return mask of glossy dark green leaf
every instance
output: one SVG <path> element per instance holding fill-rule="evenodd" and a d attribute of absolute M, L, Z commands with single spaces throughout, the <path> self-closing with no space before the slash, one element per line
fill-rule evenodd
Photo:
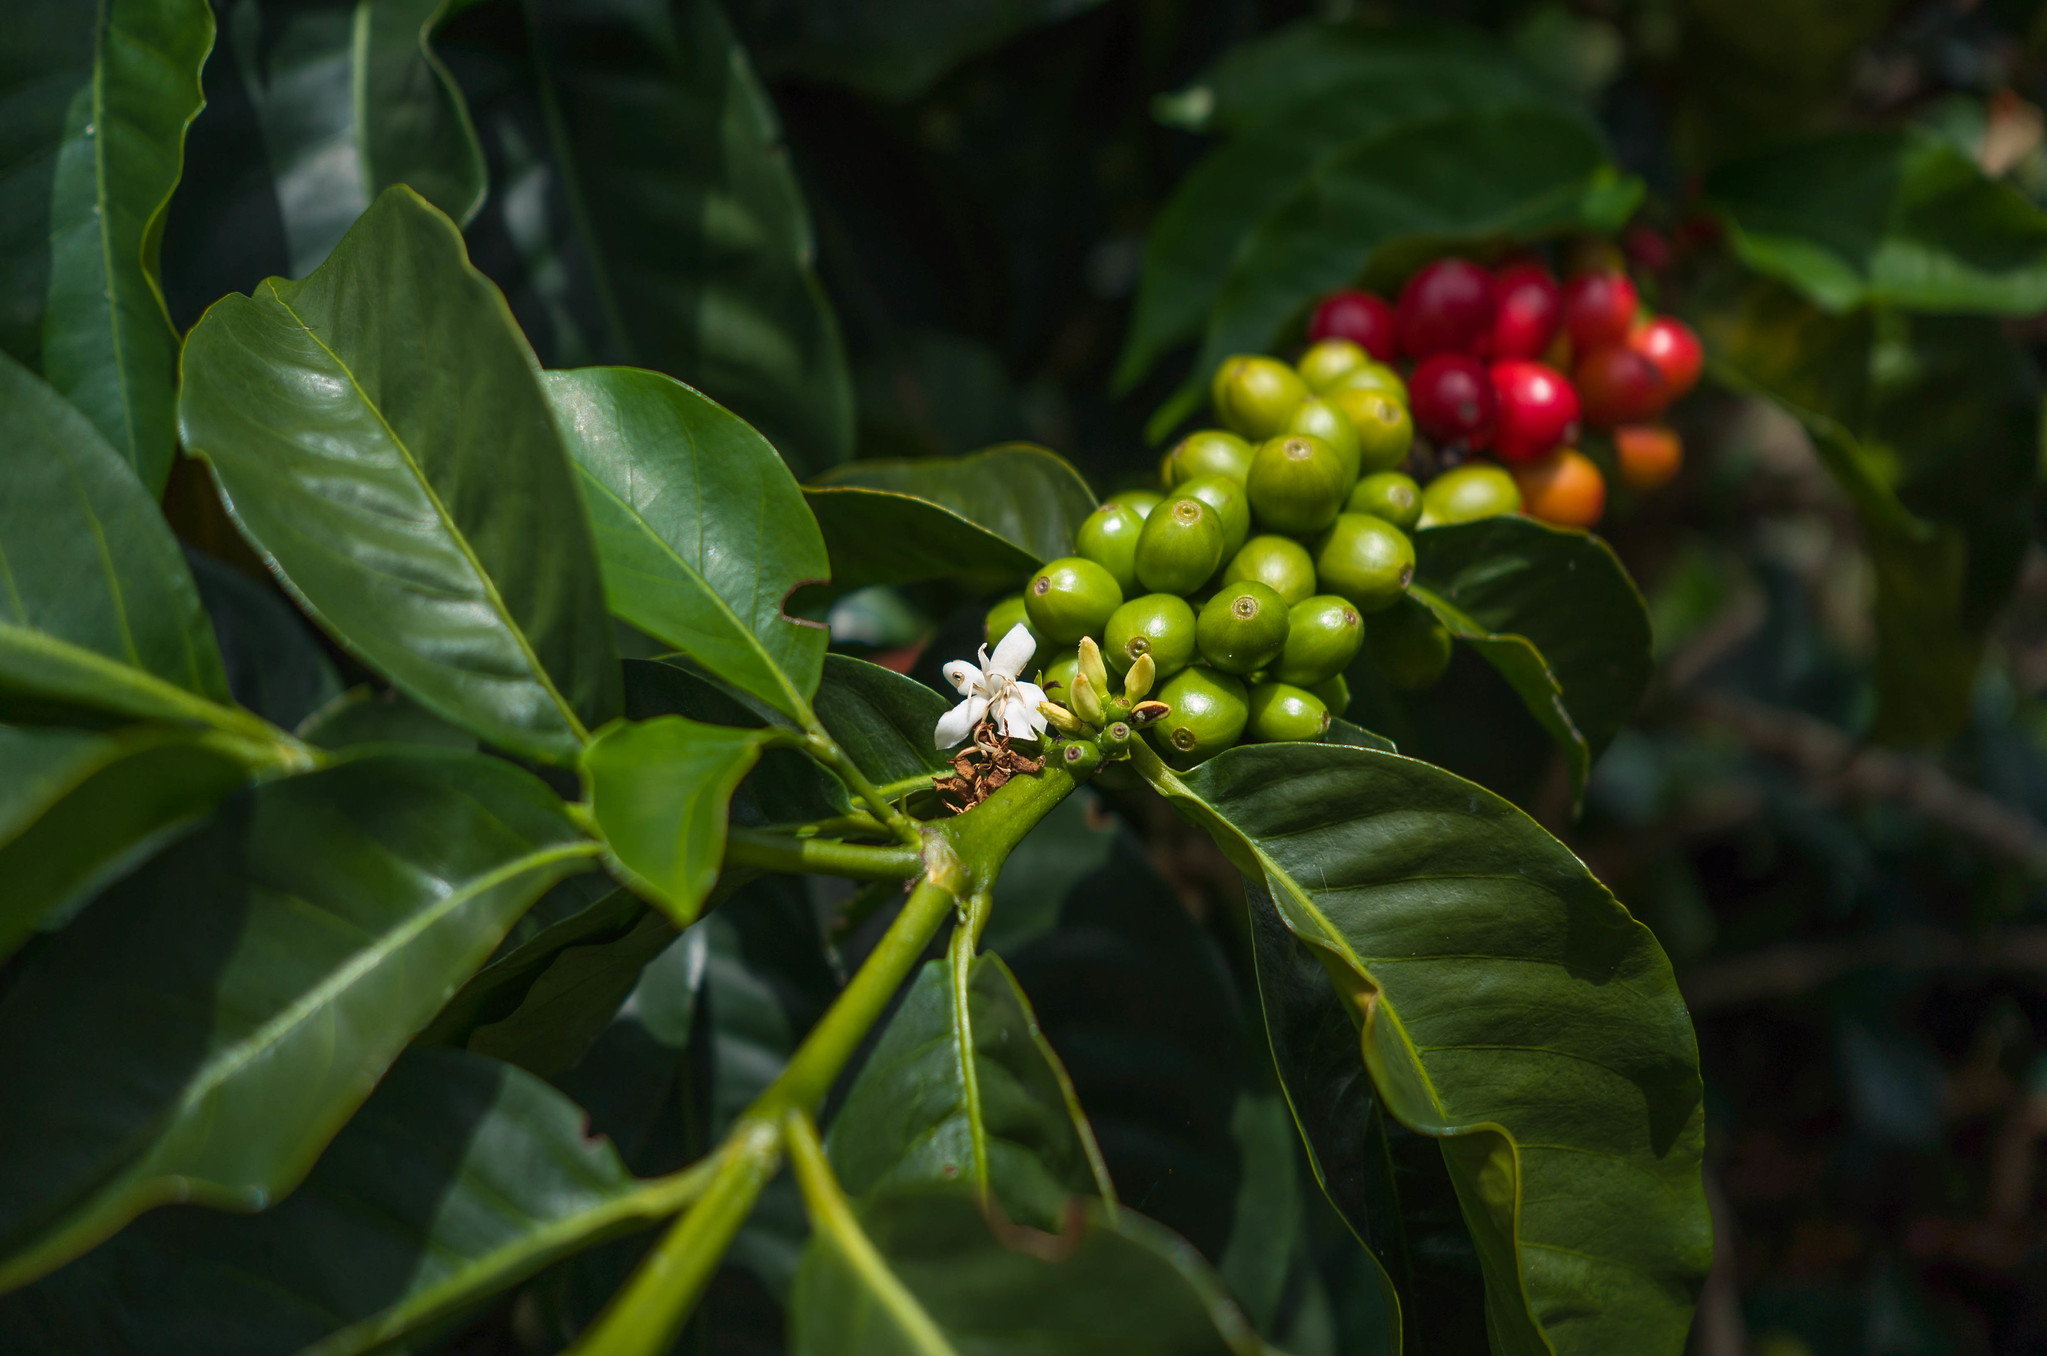
<path fill-rule="evenodd" d="M 322 748 L 337 750 L 362 745 L 394 743 L 416 744 L 476 751 L 476 737 L 445 721 L 393 689 L 380 691 L 366 685 L 352 688 L 310 715 L 299 727 L 298 734 L 308 742 Z"/>
<path fill-rule="evenodd" d="M 466 1049 L 512 1063 L 542 1076 L 555 1077 L 573 1066 L 605 1027 L 634 988 L 643 968 L 675 940 L 675 929 L 659 911 L 647 911 L 617 940 L 562 948 L 527 989 L 519 1006 L 503 1018 L 477 1027 L 468 1037 Z"/>
<path fill-rule="evenodd" d="M 1618 230 L 1640 198 L 1640 185 L 1611 166 L 1598 133 L 1579 116 L 1537 108 L 1473 111 L 1402 123 L 1345 143 L 1272 204 L 1238 248 L 1211 310 L 1202 346 L 1187 383 L 1147 427 L 1155 440 L 1200 406 L 1215 366 L 1230 353 L 1266 350 L 1284 327 L 1327 291 L 1349 283 L 1402 247 L 1534 238 L 1574 230 Z"/>
<path fill-rule="evenodd" d="M 806 755 L 794 749 L 766 747 L 732 798 L 729 815 L 731 822 L 746 827 L 807 822 L 851 813 L 853 805 L 843 785 Z M 676 663 L 630 659 L 625 664 L 627 714 L 634 720 L 647 720 L 662 716 L 681 716 L 703 723 L 743 727 L 766 726 L 767 719 L 704 676 Z"/>
<path fill-rule="evenodd" d="M 309 611 L 340 640 L 425 706 L 499 745 L 543 759 L 563 761 L 620 708 L 618 666 L 590 532 L 567 456 L 528 351 L 497 290 L 468 264 L 454 224 L 407 188 L 385 192 L 317 271 L 300 283 L 271 278 L 252 297 L 232 296 L 214 305 L 186 340 L 180 414 L 185 445 L 211 463 L 231 514 Z"/>
<path fill-rule="evenodd" d="M 267 581 L 259 582 L 233 567 L 188 547 L 183 551 L 219 647 L 228 687 L 238 703 L 280 728 L 291 730 L 343 694 L 340 679 L 310 624 Z"/>
<path fill-rule="evenodd" d="M 60 918 L 68 906 L 94 892 L 205 816 L 221 798 L 252 776 L 247 745 L 222 735 L 170 727 L 140 726 L 110 734 L 46 727 L 0 727 L 0 879 L 8 883 L 0 901 L 0 960 L 13 952 L 38 928 Z"/>
<path fill-rule="evenodd" d="M 1075 532 L 1096 503 L 1084 480 L 1067 462 L 1045 449 L 1019 444 L 1002 446 L 955 459 L 848 463 L 805 485 L 805 492 L 829 548 L 834 586 L 842 590 L 869 584 L 896 584 L 966 575 L 1024 576 L 1046 561 L 1072 552 Z"/>
<path fill-rule="evenodd" d="M 1911 310 L 2020 317 L 2047 309 L 2047 215 L 2015 187 L 1991 179 L 1949 139 L 1926 128 L 1861 129 L 1772 150 L 1723 165 L 1708 178 L 1705 195 L 1724 217 L 1735 252 L 1753 269 L 1784 281 L 1832 313 L 1876 303 Z"/>
<path fill-rule="evenodd" d="M 2029 356 L 1991 320 L 1861 312 L 1832 317 L 1781 285 L 1757 282 L 1710 290 L 1699 318 L 1720 378 L 1773 400 L 1805 424 L 1815 448 L 1858 512 L 1876 576 L 1878 710 L 1873 734 L 1883 741 L 1912 744 L 1942 741 L 1967 725 L 1977 667 L 1991 620 L 2014 586 L 2029 533 L 2028 510 L 2038 478 L 2039 376 Z"/>
<path fill-rule="evenodd" d="M 823 680 L 814 703 L 822 724 L 865 774 L 879 786 L 893 786 L 920 781 L 950 766 L 936 746 L 933 732 L 938 719 L 953 704 L 925 684 L 883 667 L 843 655 L 826 656 Z"/>
<path fill-rule="evenodd" d="M 986 1185 L 1012 1221 L 1056 1232 L 1070 1195 L 1085 1194 L 1115 1199 L 1107 1172 L 1065 1072 L 1040 1032 L 1028 1001 L 999 956 L 975 957 L 964 985 L 956 985 L 951 961 L 931 960 L 916 975 L 833 1118 L 825 1141 L 831 1164 L 845 1190 L 855 1195 L 957 1183 Z"/>
<path fill-rule="evenodd" d="M 1131 1211 L 1077 1199 L 1058 1234 L 986 1220 L 970 1195 L 958 1189 L 882 1194 L 857 1204 L 859 1223 L 886 1273 L 914 1303 L 924 1331 L 914 1334 L 878 1296 L 873 1272 L 857 1264 L 842 1235 L 820 1231 L 806 1250 L 790 1306 L 792 1348 L 812 1356 L 971 1353 L 1003 1354 L 1053 1350 L 1083 1356 L 1136 1353 L 1253 1356 L 1266 1350 L 1205 1264 L 1176 1236 Z"/>
<path fill-rule="evenodd" d="M 1236 134 L 1183 177 L 1149 229 L 1137 302 L 1116 379 L 1120 389 L 1132 387 L 1169 350 L 1198 337 L 1238 254 L 1262 219 L 1352 142 L 1384 134 L 1404 124 L 1486 109 L 1560 110 L 1561 99 L 1521 62 L 1472 32 L 1366 28 L 1304 19 L 1234 48 L 1178 100 L 1208 109 L 1204 124 Z"/>
<path fill-rule="evenodd" d="M 464 1044 L 475 1029 L 508 1016 L 518 1008 L 528 991 L 565 952 L 578 947 L 597 947 L 614 943 L 629 934 L 649 909 L 629 891 L 613 885 L 607 877 L 596 873 L 563 881 L 534 904 L 485 965 L 448 1001 L 418 1038 L 417 1044 Z"/>
<path fill-rule="evenodd" d="M 1332 717 L 1324 742 L 1372 749 L 1383 752 L 1394 753 L 1399 751 L 1394 741 L 1362 726 L 1340 717 Z"/>
<path fill-rule="evenodd" d="M 526 198 L 480 219 L 481 234 L 491 234 L 490 263 L 550 368 L 620 362 L 667 372 L 748 420 L 801 474 L 839 461 L 852 451 L 852 387 L 835 320 L 814 270 L 812 230 L 772 104 L 714 0 L 530 0 L 522 26 L 511 13 L 478 14 L 441 44 L 469 93 L 480 130 Z"/>
<path fill-rule="evenodd" d="M 96 5 L 67 0 L 26 0 L 8 11 L 7 41 L 0 48 L 0 104 L 7 129 L 0 156 L 0 348 L 43 376 L 84 413 L 154 495 L 164 486 L 175 448 L 174 377 L 178 341 L 158 289 L 157 260 L 164 209 L 179 178 L 185 130 L 201 108 L 200 71 L 215 34 L 207 0 L 112 0 Z"/>
<path fill-rule="evenodd" d="M 1387 1107 L 1405 1126 L 1439 1138 L 1486 1272 L 1488 1328 L 1498 1351 L 1540 1353 L 1681 1350 L 1712 1247 L 1701 1181 L 1704 1110 L 1695 1039 L 1667 960 L 1654 941 L 1566 849 L 1504 800 L 1423 762 L 1359 749 L 1306 744 L 1233 749 L 1180 777 L 1140 750 L 1139 768 L 1181 811 L 1205 824 L 1250 883 L 1269 892 L 1289 930 L 1317 949 L 1360 1031 L 1362 1060 Z"/>
<path fill-rule="evenodd" d="M 1598 537 L 1512 516 L 1426 529 L 1415 534 L 1416 564 L 1414 595 L 1455 635 L 1473 646 L 1512 684 L 1528 709 L 1565 751 L 1571 766 L 1573 799 L 1580 795 L 1590 766 L 1633 713 L 1648 685 L 1653 669 L 1649 618 L 1643 598 L 1610 547 Z"/>
<path fill-rule="evenodd" d="M 1056 23 L 1096 7 L 1102 0 L 917 0 L 737 0 L 727 8 L 766 74 L 842 84 L 877 99 L 904 102 L 922 93 L 949 69 L 1036 26 Z"/>
<path fill-rule="evenodd" d="M 452 1050 L 418 1050 L 401 1057 L 290 1198 L 260 1215 L 240 1218 L 183 1206 L 155 1212 L 85 1259 L 0 1304 L 0 1339 L 13 1349 L 135 1356 L 282 1356 L 305 1349 L 331 1356 L 370 1350 L 503 1289 L 562 1254 L 651 1221 L 651 1189 L 630 1177 L 608 1140 L 586 1136 L 584 1111 L 544 1083 L 502 1063 Z"/>
<path fill-rule="evenodd" d="M 799 723 L 805 719 L 829 636 L 824 626 L 787 617 L 781 606 L 797 585 L 825 580 L 829 567 L 824 542 L 786 465 L 753 428 L 699 393 L 662 374 L 624 368 L 594 368 L 547 374 L 546 389 L 574 457 L 594 528 L 610 607 L 622 619 L 689 656 L 699 666 Z"/>
<path fill-rule="evenodd" d="M 542 783 L 506 763 L 465 754 L 412 752 L 363 756 L 311 774 L 267 783 L 226 803 L 208 828 L 175 844 L 101 897 L 22 965 L 0 1005 L 0 1070 L 16 1113 L 0 1123 L 0 1287 L 19 1285 L 78 1255 L 145 1210 L 175 1200 L 246 1211 L 264 1208 L 292 1189 L 407 1041 L 483 960 L 516 918 L 555 879 L 585 866 L 594 850 Z"/>
<path fill-rule="evenodd" d="M 0 708 L 47 704 L 96 708 L 127 716 L 191 719 L 209 702 L 227 702 L 228 689 L 212 630 L 173 535 L 133 470 L 74 406 L 5 354 L 0 354 L 0 471 L 8 490 L 0 499 L 0 616 Z"/>
<path fill-rule="evenodd" d="M 609 726 L 585 750 L 581 764 L 592 820 L 605 839 L 611 861 L 640 893 L 665 911 L 678 928 L 693 922 L 722 865 L 729 803 L 742 778 L 752 768 L 768 735 L 763 731 L 704 724 L 678 715 Z"/>

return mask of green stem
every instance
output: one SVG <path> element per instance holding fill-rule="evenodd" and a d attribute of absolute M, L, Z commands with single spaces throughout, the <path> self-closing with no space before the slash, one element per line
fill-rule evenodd
<path fill-rule="evenodd" d="M 913 846 L 921 844 L 917 824 L 895 806 L 867 777 L 831 736 L 819 726 L 810 731 L 804 746 L 812 757 L 827 767 L 870 806 L 877 818 L 889 827 L 901 841 Z"/>
<path fill-rule="evenodd" d="M 749 866 L 777 872 L 828 874 L 860 880 L 907 880 L 919 874 L 923 868 L 921 853 L 909 847 L 864 845 L 819 838 L 802 838 L 766 831 L 737 828 L 729 829 L 725 859 L 726 866 Z"/>
<path fill-rule="evenodd" d="M 648 1356 L 667 1351 L 725 1251 L 777 1167 L 781 1148 L 780 1131 L 773 1121 L 744 1115 L 727 1136 L 711 1184 L 643 1259 L 635 1273 L 569 1350 L 569 1356 Z"/>
<path fill-rule="evenodd" d="M 771 1174 L 780 1150 L 780 1124 L 791 1111 L 813 1116 L 844 1067 L 922 955 L 925 946 L 961 900 L 984 897 L 1014 845 L 1078 784 L 1063 767 L 1049 766 L 1041 773 L 1012 779 L 974 810 L 926 830 L 924 857 L 929 869 L 871 954 L 800 1045 L 784 1070 L 739 1118 L 721 1151 L 723 1160 L 709 1189 L 671 1228 L 571 1351 L 573 1356 L 655 1356 L 672 1344 L 720 1257 Z"/>
<path fill-rule="evenodd" d="M 864 811 L 856 811 L 845 815 L 811 821 L 770 824 L 763 826 L 764 831 L 799 837 L 837 837 L 856 835 L 890 838 L 894 836 L 891 829 Z"/>
<path fill-rule="evenodd" d="M 972 1176 L 975 1193 L 985 1200 L 990 1190 L 988 1152 L 971 1009 L 971 977 L 978 929 L 976 916 L 985 917 L 989 896 L 979 892 L 969 903 L 966 918 L 954 930 L 948 948 L 951 1014 L 954 1045 L 959 1052 L 962 1089 L 970 1138 Z"/>
<path fill-rule="evenodd" d="M 954 1356 L 954 1349 L 934 1320 L 898 1277 L 864 1231 L 834 1174 L 808 1114 L 791 1110 L 782 1122 L 792 1165 L 816 1234 L 829 1242 L 887 1314 L 909 1350 L 929 1356 Z"/>

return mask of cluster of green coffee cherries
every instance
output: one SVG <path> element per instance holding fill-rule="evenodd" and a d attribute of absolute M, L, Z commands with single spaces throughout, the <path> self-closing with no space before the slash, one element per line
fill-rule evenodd
<path fill-rule="evenodd" d="M 1264 356 L 1232 358 L 1217 373 L 1212 394 L 1222 428 L 1194 432 L 1171 449 L 1160 464 L 1164 493 L 1132 489 L 1111 495 L 1081 524 L 1073 554 L 1045 563 L 1021 593 L 998 601 L 985 618 L 990 644 L 1025 622 L 1051 661 L 1041 681 L 1056 702 L 1073 692 L 1082 639 L 1091 639 L 1118 676 L 1149 655 L 1165 715 L 1145 731 L 1166 761 L 1184 769 L 1240 742 L 1319 741 L 1350 704 L 1345 672 L 1364 646 L 1395 686 L 1412 689 L 1433 683 L 1450 660 L 1451 638 L 1426 610 L 1404 600 L 1416 566 L 1410 530 L 1437 521 L 1463 521 L 1519 507 L 1495 492 L 1475 494 L 1454 471 L 1432 481 L 1427 499 L 1414 480 L 1396 469 L 1407 457 L 1414 431 L 1400 376 L 1344 340 L 1315 345 L 1296 369 Z"/>

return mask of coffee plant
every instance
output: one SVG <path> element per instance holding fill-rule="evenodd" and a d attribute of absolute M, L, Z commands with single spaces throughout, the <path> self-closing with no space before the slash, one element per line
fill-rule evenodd
<path fill-rule="evenodd" d="M 1153 69 L 1145 117 L 1204 135 L 1125 254 L 1135 291 L 1116 372 L 1093 377 L 1087 418 L 1035 419 L 990 366 L 894 327 L 894 290 L 945 289 L 916 213 L 854 196 L 853 179 L 914 177 L 858 129 L 941 145 L 963 134 L 932 99 L 1010 61 L 1054 60 L 1076 25 L 1138 24 L 1135 5 L 667 0 L 24 0 L 0 44 L 0 1349 L 28 1353 L 1317 1352 L 1673 1353 L 1684 1350 L 1717 1245 L 1704 1176 L 1709 1100 L 1690 1011 L 1664 947 L 1565 842 L 1601 759 L 1653 690 L 1651 610 L 1599 527 L 1652 513 L 1685 468 L 1697 402 L 1747 400 L 1803 425 L 1864 531 L 1874 573 L 1875 738 L 1922 746 L 1958 731 L 2030 531 L 2036 408 L 2029 357 L 1998 321 L 2047 309 L 2047 215 L 1929 131 L 1896 124 L 1721 153 L 1703 187 L 1652 191 L 1554 69 L 1475 30 L 1339 18 L 1166 20 L 1182 70 Z M 988 189 L 1040 224 L 1057 195 L 1029 184 Z"/>

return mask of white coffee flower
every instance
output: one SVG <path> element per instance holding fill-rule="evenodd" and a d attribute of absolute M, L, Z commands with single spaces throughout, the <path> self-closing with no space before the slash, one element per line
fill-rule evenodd
<path fill-rule="evenodd" d="M 942 673 L 964 699 L 936 722 L 935 737 L 937 748 L 949 748 L 965 740 L 982 718 L 992 712 L 1002 732 L 1010 738 L 1037 738 L 1049 724 L 1036 708 L 1048 698 L 1040 686 L 1018 678 L 1035 653 L 1035 642 L 1026 626 L 1019 623 L 999 642 L 991 658 L 985 645 L 978 651 L 979 666 L 963 660 L 945 664 Z"/>

